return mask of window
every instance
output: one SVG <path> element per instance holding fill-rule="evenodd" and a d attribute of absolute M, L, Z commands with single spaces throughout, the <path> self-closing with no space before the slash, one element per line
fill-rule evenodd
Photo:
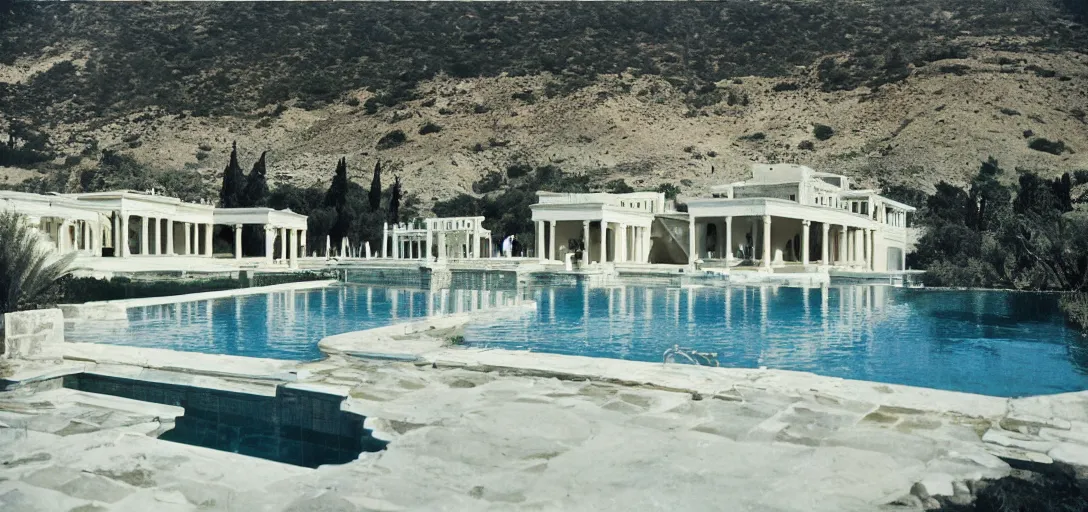
<path fill-rule="evenodd" d="M 790 194 L 788 197 L 789 200 L 792 201 L 796 201 L 796 195 L 794 194 Z"/>

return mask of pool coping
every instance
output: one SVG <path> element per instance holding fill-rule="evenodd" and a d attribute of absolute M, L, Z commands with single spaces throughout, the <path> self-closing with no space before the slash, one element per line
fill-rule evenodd
<path fill-rule="evenodd" d="M 1009 413 L 1011 403 L 1019 401 L 1075 398 L 1088 398 L 1088 391 L 1011 398 L 898 384 L 824 376 L 809 372 L 775 369 L 751 369 L 656 363 L 515 350 L 453 346 L 441 337 L 429 336 L 430 332 L 458 329 L 476 320 L 495 321 L 498 317 L 486 311 L 453 315 L 340 334 L 322 339 L 318 346 L 325 353 L 383 361 L 402 361 L 488 371 L 503 371 L 527 375 L 603 381 L 628 385 L 655 387 L 725 399 L 737 397 L 739 389 L 747 388 L 791 392 L 812 392 L 843 401 L 866 401 L 886 406 L 931 412 L 962 414 L 971 417 L 1003 417 Z M 1037 420 L 1047 419 L 1046 414 L 1039 414 Z"/>
<path fill-rule="evenodd" d="M 155 297 L 94 301 L 77 304 L 62 304 L 57 307 L 116 305 L 127 308 L 189 302 L 282 291 L 303 290 L 327 287 L 340 282 L 334 279 L 328 280 L 302 281 L 255 287 L 247 287 L 186 294 Z"/>

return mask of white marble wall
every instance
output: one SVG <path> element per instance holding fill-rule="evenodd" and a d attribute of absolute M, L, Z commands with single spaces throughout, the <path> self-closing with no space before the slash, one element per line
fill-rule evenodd
<path fill-rule="evenodd" d="M 43 355 L 49 350 L 50 346 L 54 346 L 64 342 L 64 318 L 61 309 L 43 309 L 10 313 L 4 314 L 3 358 L 9 359 L 16 358 L 26 358 Z"/>

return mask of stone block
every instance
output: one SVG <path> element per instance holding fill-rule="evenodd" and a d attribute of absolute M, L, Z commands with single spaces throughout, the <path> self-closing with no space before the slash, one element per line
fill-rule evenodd
<path fill-rule="evenodd" d="M 938 496 L 952 496 L 954 492 L 953 484 L 954 480 L 952 476 L 944 473 L 930 473 L 912 487 L 911 492 L 915 495 L 924 500 L 931 497 Z"/>
<path fill-rule="evenodd" d="M 47 354 L 51 350 L 59 348 L 59 344 L 64 342 L 64 318 L 60 309 L 43 309 L 8 313 L 4 314 L 3 357 L 8 359 L 19 358 L 30 358 Z"/>
<path fill-rule="evenodd" d="M 1075 466 L 1084 467 L 1088 467 L 1088 447 L 1082 445 L 1070 443 L 1060 443 L 1048 452 L 1047 455 L 1057 461 Z"/>
<path fill-rule="evenodd" d="M 1055 446 L 1054 442 L 1024 435 L 995 429 L 991 429 L 983 435 L 982 440 L 986 443 L 996 444 L 1001 446 L 1042 453 L 1046 453 Z"/>

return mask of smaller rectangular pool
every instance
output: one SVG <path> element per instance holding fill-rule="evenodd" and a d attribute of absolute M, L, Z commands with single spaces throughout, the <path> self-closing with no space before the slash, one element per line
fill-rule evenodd
<path fill-rule="evenodd" d="M 354 331 L 370 329 L 429 316 L 496 307 L 516 303 L 518 295 L 513 291 L 442 290 L 438 291 L 398 289 L 372 286 L 336 285 L 324 288 L 255 294 L 218 299 L 128 308 L 128 323 L 84 322 L 67 325 L 65 336 L 67 341 L 111 344 L 207 353 L 292 360 L 316 360 L 323 357 L 316 344 L 324 337 Z"/>

